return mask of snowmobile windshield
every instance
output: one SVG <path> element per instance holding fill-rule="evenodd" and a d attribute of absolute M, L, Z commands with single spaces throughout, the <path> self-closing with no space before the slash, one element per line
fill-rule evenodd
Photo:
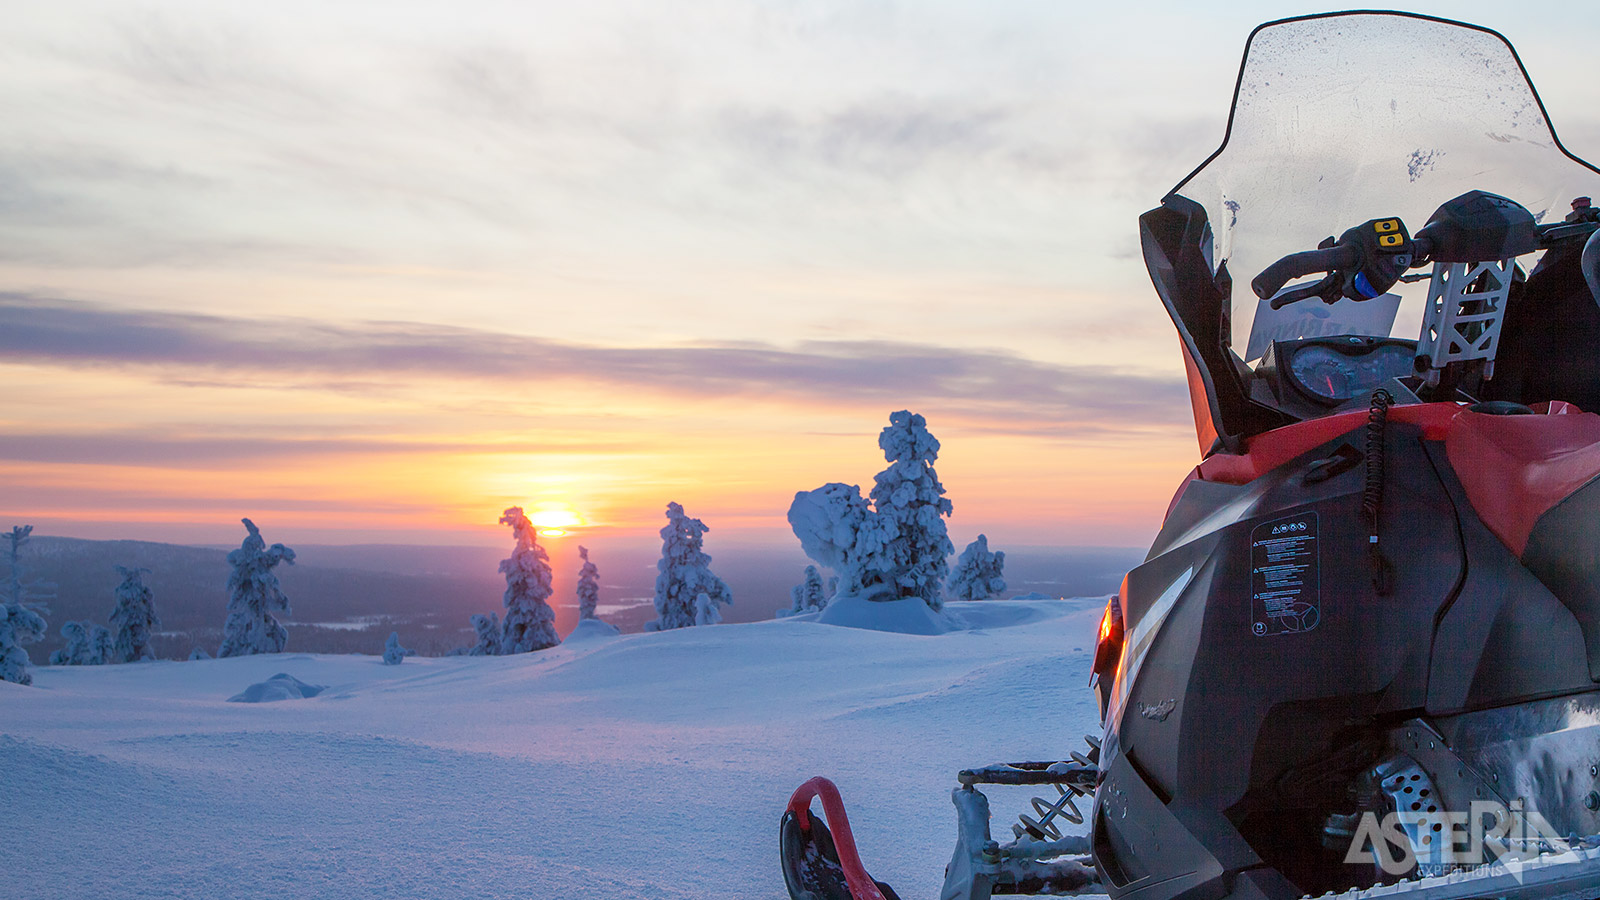
<path fill-rule="evenodd" d="M 1172 191 L 1204 206 L 1212 229 L 1212 268 L 1225 262 L 1234 283 L 1231 300 L 1231 344 L 1250 363 L 1296 325 L 1268 319 L 1285 314 L 1322 320 L 1300 329 L 1311 334 L 1347 333 L 1416 338 L 1421 321 L 1426 284 L 1397 285 L 1394 296 L 1360 304 L 1346 299 L 1330 306 L 1313 299 L 1271 314 L 1249 289 L 1249 281 L 1279 257 L 1315 248 L 1321 240 L 1369 219 L 1398 216 L 1414 231 L 1444 202 L 1473 189 L 1504 195 L 1529 208 L 1540 222 L 1561 220 L 1576 197 L 1600 193 L 1600 173 L 1562 148 L 1516 53 L 1500 34 L 1468 25 L 1403 14 L 1349 13 L 1286 20 L 1260 26 L 1247 43 L 1225 140 L 1217 152 Z M 1250 338 L 1259 313 L 1262 333 Z"/>

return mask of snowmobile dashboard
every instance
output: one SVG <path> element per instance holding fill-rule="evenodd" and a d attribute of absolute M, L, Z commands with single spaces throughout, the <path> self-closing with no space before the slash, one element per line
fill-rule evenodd
<path fill-rule="evenodd" d="M 1392 380 L 1412 377 L 1416 352 L 1416 342 L 1402 339 L 1361 336 L 1336 336 L 1274 343 L 1257 371 L 1274 390 L 1278 404 L 1297 406 L 1307 402 L 1318 407 L 1337 407 L 1359 398 L 1365 399 L 1377 388 L 1387 386 Z"/>

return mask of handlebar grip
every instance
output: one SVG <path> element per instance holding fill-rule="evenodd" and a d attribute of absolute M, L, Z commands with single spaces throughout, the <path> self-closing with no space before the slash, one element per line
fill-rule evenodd
<path fill-rule="evenodd" d="M 1288 255 L 1270 265 L 1251 281 L 1251 287 L 1258 298 L 1265 299 L 1275 295 L 1288 281 L 1313 273 L 1352 267 L 1360 263 L 1360 250 L 1352 245 L 1341 245 L 1322 250 L 1305 251 Z"/>

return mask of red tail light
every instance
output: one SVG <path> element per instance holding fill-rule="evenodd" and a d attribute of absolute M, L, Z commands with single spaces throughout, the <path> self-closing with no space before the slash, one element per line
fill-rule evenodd
<path fill-rule="evenodd" d="M 1121 659 L 1124 636 L 1124 626 L 1119 595 L 1113 595 L 1108 602 L 1100 623 L 1090 683 L 1098 698 L 1102 720 L 1106 713 L 1110 697 L 1110 691 L 1116 680 L 1118 667 Z"/>

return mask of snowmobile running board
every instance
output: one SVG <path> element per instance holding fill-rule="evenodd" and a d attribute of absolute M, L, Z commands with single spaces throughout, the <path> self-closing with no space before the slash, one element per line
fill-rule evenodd
<path fill-rule="evenodd" d="M 1595 897 L 1600 881 L 1600 839 L 1593 837 L 1574 842 L 1566 851 L 1542 854 L 1526 861 L 1496 862 L 1465 871 L 1334 894 L 1323 894 L 1317 900 L 1469 900 L 1492 898 L 1496 900 L 1588 900 Z"/>
<path fill-rule="evenodd" d="M 1074 761 L 1062 763 L 1024 763 L 961 771 L 952 799 L 958 811 L 958 839 L 939 900 L 987 900 L 996 894 L 1101 895 L 1106 890 L 1089 858 L 1089 838 L 1070 834 L 1053 840 L 1034 840 L 1026 835 L 1003 847 L 990 838 L 988 800 L 973 784 L 1081 784 L 1092 789 L 1094 770 Z M 891 887 L 870 877 L 861 862 L 838 789 L 829 779 L 815 776 L 794 791 L 780 825 L 781 863 L 791 900 L 901 900 Z M 1600 884 L 1600 836 L 1574 840 L 1566 849 L 1525 860 L 1509 859 L 1446 874 L 1303 898 L 1310 900 L 1591 900 Z M 811 813 L 812 800 L 820 800 L 827 822 Z"/>

